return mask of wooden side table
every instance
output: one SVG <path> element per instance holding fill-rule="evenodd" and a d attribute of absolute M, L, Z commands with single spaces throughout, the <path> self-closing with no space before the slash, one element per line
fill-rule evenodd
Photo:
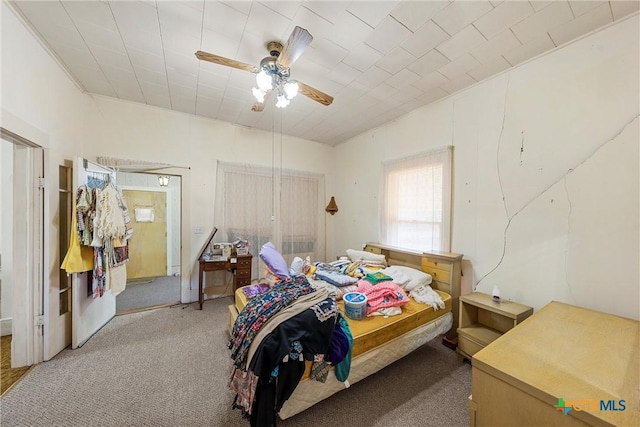
<path fill-rule="evenodd" d="M 230 271 L 233 275 L 233 292 L 235 293 L 238 287 L 244 286 L 250 284 L 251 280 L 251 273 L 252 255 L 248 254 L 235 257 L 228 260 L 220 261 L 205 260 L 201 257 L 199 260 L 199 281 L 198 285 L 199 309 L 202 310 L 204 298 L 203 289 L 204 291 L 203 281 L 204 273 L 211 271 Z"/>
<path fill-rule="evenodd" d="M 476 292 L 460 297 L 460 302 L 458 336 L 458 352 L 461 356 L 470 360 L 474 354 L 498 338 L 503 334 L 513 328 L 533 313 L 534 308 L 503 299 L 499 302 L 494 302 L 491 295 Z"/>

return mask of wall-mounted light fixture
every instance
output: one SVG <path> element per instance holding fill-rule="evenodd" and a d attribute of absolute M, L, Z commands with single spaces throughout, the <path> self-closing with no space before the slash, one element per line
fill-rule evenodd
<path fill-rule="evenodd" d="M 159 175 L 158 178 L 159 185 L 162 187 L 167 187 L 169 183 L 169 176 L 165 175 Z"/>
<path fill-rule="evenodd" d="M 334 197 L 332 196 L 328 205 L 326 206 L 325 211 L 333 215 L 339 210 Z"/>

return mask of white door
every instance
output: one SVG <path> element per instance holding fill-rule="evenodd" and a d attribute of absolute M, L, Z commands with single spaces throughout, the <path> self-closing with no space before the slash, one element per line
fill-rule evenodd
<path fill-rule="evenodd" d="M 116 314 L 116 297 L 112 293 L 106 289 L 102 297 L 94 298 L 91 294 L 91 272 L 72 274 L 72 348 L 80 347 Z M 79 157 L 74 162 L 74 194 L 79 186 L 88 182 L 90 176 L 109 177 L 115 185 L 115 172 Z"/>

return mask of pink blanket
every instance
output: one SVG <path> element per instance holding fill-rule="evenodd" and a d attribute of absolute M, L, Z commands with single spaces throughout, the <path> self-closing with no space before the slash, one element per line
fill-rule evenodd
<path fill-rule="evenodd" d="M 408 302 L 409 299 L 404 290 L 398 285 L 396 283 L 387 281 L 374 285 L 365 280 L 359 280 L 357 283 L 358 287 L 356 291 L 367 295 L 367 306 L 366 313 L 367 315 L 379 309 L 383 308 L 401 306 Z"/>

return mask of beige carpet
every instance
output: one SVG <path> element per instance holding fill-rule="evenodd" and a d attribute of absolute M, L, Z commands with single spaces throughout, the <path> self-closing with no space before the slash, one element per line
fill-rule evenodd
<path fill-rule="evenodd" d="M 230 363 L 226 326 L 228 305 L 232 299 L 225 298 L 205 302 L 203 311 L 196 310 L 197 304 L 160 309 L 115 317 L 80 349 L 64 351 L 50 361 L 35 366 L 1 401 L 0 423 L 3 427 L 18 426 L 249 426 L 238 411 L 230 409 L 233 397 L 227 386 Z M 340 426 L 403 426 L 468 426 L 467 398 L 470 393 L 470 365 L 459 361 L 454 352 L 435 340 L 378 373 L 337 394 L 296 416 L 278 423 L 282 427 L 327 425 Z"/>

